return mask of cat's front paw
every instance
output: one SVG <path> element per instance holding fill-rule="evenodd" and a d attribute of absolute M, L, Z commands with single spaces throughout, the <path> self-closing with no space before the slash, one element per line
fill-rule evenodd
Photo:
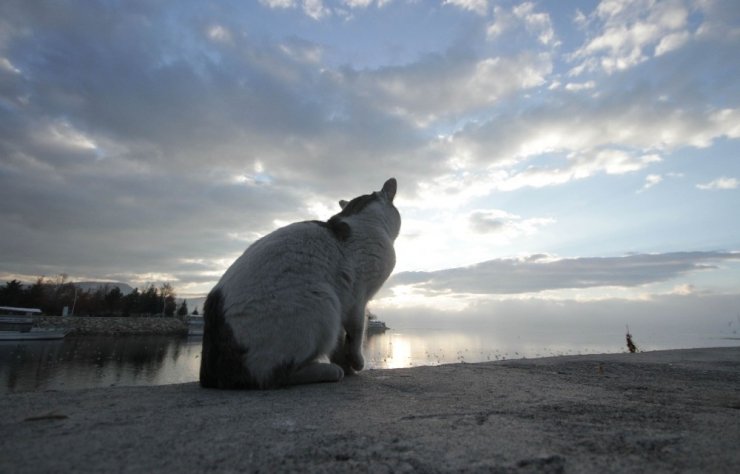
<path fill-rule="evenodd" d="M 353 370 L 358 371 L 363 370 L 364 366 L 364 356 L 360 353 L 355 353 L 353 354 L 349 354 L 349 364 Z"/>

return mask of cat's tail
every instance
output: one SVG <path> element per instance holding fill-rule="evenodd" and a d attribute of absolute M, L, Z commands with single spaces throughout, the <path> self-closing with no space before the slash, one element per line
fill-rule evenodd
<path fill-rule="evenodd" d="M 200 373 L 200 385 L 205 388 L 234 389 L 251 388 L 255 385 L 244 365 L 244 357 L 247 350 L 237 342 L 230 327 L 225 320 L 222 295 L 219 289 L 214 289 L 208 296 L 204 305 L 204 329 Z"/>

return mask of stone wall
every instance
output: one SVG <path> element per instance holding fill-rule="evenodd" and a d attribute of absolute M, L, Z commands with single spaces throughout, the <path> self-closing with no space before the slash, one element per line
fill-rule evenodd
<path fill-rule="evenodd" d="M 187 323 L 176 318 L 132 317 L 71 317 L 49 316 L 34 317 L 35 327 L 48 328 L 69 329 L 68 335 L 187 335 Z"/>

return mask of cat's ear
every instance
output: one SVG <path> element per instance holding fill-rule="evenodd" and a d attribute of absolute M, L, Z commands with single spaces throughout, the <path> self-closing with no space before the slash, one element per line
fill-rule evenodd
<path fill-rule="evenodd" d="M 343 209 L 347 206 L 348 202 L 349 201 L 344 200 L 340 200 L 339 203 L 341 209 Z"/>
<path fill-rule="evenodd" d="M 396 194 L 397 188 L 397 182 L 395 178 L 390 178 L 385 182 L 381 191 L 388 199 L 388 200 L 392 202 Z"/>

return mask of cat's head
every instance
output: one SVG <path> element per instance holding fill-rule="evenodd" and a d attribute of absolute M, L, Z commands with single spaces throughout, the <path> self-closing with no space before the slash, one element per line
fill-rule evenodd
<path fill-rule="evenodd" d="M 393 203 L 397 189 L 397 182 L 395 178 L 390 178 L 384 184 L 381 190 L 367 195 L 361 195 L 349 201 L 340 201 L 341 212 L 335 215 L 330 220 L 328 224 L 341 228 L 340 232 L 350 234 L 352 220 L 358 219 L 367 223 L 376 223 L 384 226 L 393 239 L 397 237 L 400 231 L 401 220 L 400 215 Z"/>

